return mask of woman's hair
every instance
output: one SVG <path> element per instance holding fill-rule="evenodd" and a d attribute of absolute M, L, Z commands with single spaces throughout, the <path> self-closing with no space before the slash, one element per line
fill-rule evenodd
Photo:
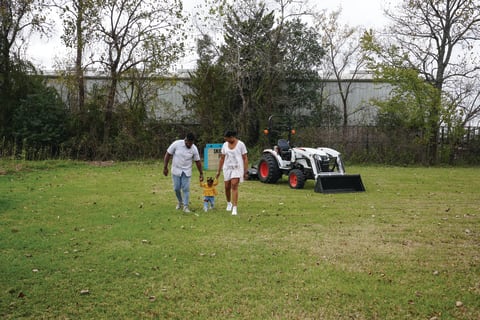
<path fill-rule="evenodd" d="M 236 137 L 237 133 L 236 131 L 232 130 L 226 130 L 224 133 L 224 137 L 228 137 L 228 138 L 232 137 Z"/>

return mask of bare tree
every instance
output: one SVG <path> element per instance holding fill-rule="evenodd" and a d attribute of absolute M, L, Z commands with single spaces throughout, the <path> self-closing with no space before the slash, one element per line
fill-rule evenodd
<path fill-rule="evenodd" d="M 332 78 L 335 80 L 342 105 L 341 110 L 343 117 L 343 123 L 344 129 L 349 123 L 349 116 L 358 110 L 354 108 L 349 108 L 349 97 L 353 90 L 354 81 L 359 78 L 361 72 L 366 66 L 366 61 L 363 55 L 360 41 L 362 32 L 359 28 L 340 24 L 339 19 L 341 13 L 341 9 L 330 13 L 322 12 L 316 16 L 315 22 L 322 38 L 322 44 L 326 51 L 324 58 L 323 73 L 323 77 L 327 79 Z"/>
<path fill-rule="evenodd" d="M 462 79 L 465 81 L 460 81 L 456 83 L 456 87 L 449 92 L 449 99 L 452 103 L 451 115 L 453 118 L 451 123 L 458 123 L 458 125 L 464 127 L 472 124 L 475 120 L 480 121 L 478 118 L 480 115 L 480 83 L 478 82 L 479 74 L 478 77 L 471 79 Z"/>
<path fill-rule="evenodd" d="M 184 35 L 182 31 L 183 20 L 182 15 L 182 4 L 180 0 L 163 1 L 149 0 L 101 0 L 101 4 L 98 8 L 102 11 L 102 18 L 95 27 L 98 38 L 97 44 L 99 55 L 97 60 L 108 73 L 110 80 L 107 101 L 105 108 L 105 118 L 104 143 L 108 142 L 117 89 L 117 84 L 121 77 L 132 69 L 141 70 L 146 74 L 164 72 L 176 61 L 182 52 Z"/>
<path fill-rule="evenodd" d="M 84 61 L 84 54 L 87 46 L 93 39 L 93 27 L 98 19 L 98 9 L 95 0 L 52 0 L 55 7 L 60 10 L 62 21 L 63 19 L 63 32 L 62 39 L 67 48 L 71 48 L 75 50 L 75 60 L 74 64 L 76 88 L 76 98 L 72 107 L 72 111 L 80 112 L 84 109 L 85 99 L 85 93 L 84 72 L 89 63 Z"/>
<path fill-rule="evenodd" d="M 378 46 L 376 51 L 382 62 L 377 66 L 393 66 L 397 68 L 409 68 L 417 71 L 420 76 L 428 83 L 435 88 L 435 96 L 429 98 L 429 103 L 424 105 L 426 115 L 425 126 L 428 130 L 427 134 L 428 144 L 428 157 L 431 163 L 436 162 L 439 127 L 445 119 L 444 114 L 449 112 L 445 108 L 445 97 L 453 98 L 447 103 L 447 109 L 453 101 L 461 101 L 460 96 L 454 97 L 457 84 L 478 76 L 479 66 L 478 46 L 480 38 L 480 6 L 477 0 L 405 0 L 393 10 L 386 10 L 387 16 L 392 20 L 392 24 L 382 41 L 383 45 Z M 473 98 L 478 94 L 471 91 Z"/>
<path fill-rule="evenodd" d="M 60 11 L 60 17 L 62 20 L 63 29 L 62 40 L 66 47 L 73 49 L 75 53 L 74 66 L 74 77 L 70 75 L 70 66 L 64 71 L 76 86 L 75 95 L 75 99 L 72 104 L 71 109 L 75 112 L 80 112 L 84 110 L 85 100 L 85 83 L 84 76 L 85 70 L 88 66 L 88 61 L 85 61 L 84 54 L 89 43 L 92 43 L 94 27 L 99 18 L 99 11 L 95 0 L 51 0 L 51 6 Z"/>

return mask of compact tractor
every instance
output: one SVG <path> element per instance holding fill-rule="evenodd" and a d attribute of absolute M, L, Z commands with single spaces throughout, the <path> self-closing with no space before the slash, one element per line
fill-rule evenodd
<path fill-rule="evenodd" d="M 347 175 L 339 152 L 330 148 L 322 147 L 315 148 L 307 147 L 294 147 L 290 145 L 291 137 L 295 132 L 288 117 L 280 116 L 270 116 L 268 121 L 269 127 L 263 131 L 271 141 L 278 132 L 288 132 L 288 139 L 278 139 L 277 144 L 271 149 L 265 149 L 256 169 L 252 174 L 258 177 L 261 182 L 268 183 L 276 183 L 283 175 L 288 176 L 288 182 L 290 187 L 294 189 L 302 189 L 307 179 L 315 180 L 315 192 L 326 193 L 359 192 L 366 190 L 359 174 Z M 274 119 L 278 119 L 282 120 L 274 124 Z"/>

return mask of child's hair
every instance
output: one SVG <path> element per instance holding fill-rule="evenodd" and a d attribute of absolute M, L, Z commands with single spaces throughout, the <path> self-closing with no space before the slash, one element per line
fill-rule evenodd
<path fill-rule="evenodd" d="M 207 183 L 209 184 L 214 182 L 214 179 L 212 177 L 208 177 L 207 179 Z"/>

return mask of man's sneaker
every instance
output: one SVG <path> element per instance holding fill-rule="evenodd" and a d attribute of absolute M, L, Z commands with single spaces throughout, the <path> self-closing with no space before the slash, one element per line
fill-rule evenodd
<path fill-rule="evenodd" d="M 232 215 L 237 215 L 237 207 L 236 206 L 232 208 Z"/>
<path fill-rule="evenodd" d="M 204 212 L 207 212 L 208 210 L 208 208 L 206 207 L 204 207 Z"/>
<path fill-rule="evenodd" d="M 176 210 L 182 209 L 182 204 L 180 203 L 179 202 L 176 206 Z"/>
<path fill-rule="evenodd" d="M 188 207 L 189 206 L 184 206 L 183 208 L 183 212 L 186 213 L 190 213 L 190 211 Z"/>
<path fill-rule="evenodd" d="M 227 205 L 226 211 L 232 211 L 233 204 L 230 202 L 228 202 Z"/>

